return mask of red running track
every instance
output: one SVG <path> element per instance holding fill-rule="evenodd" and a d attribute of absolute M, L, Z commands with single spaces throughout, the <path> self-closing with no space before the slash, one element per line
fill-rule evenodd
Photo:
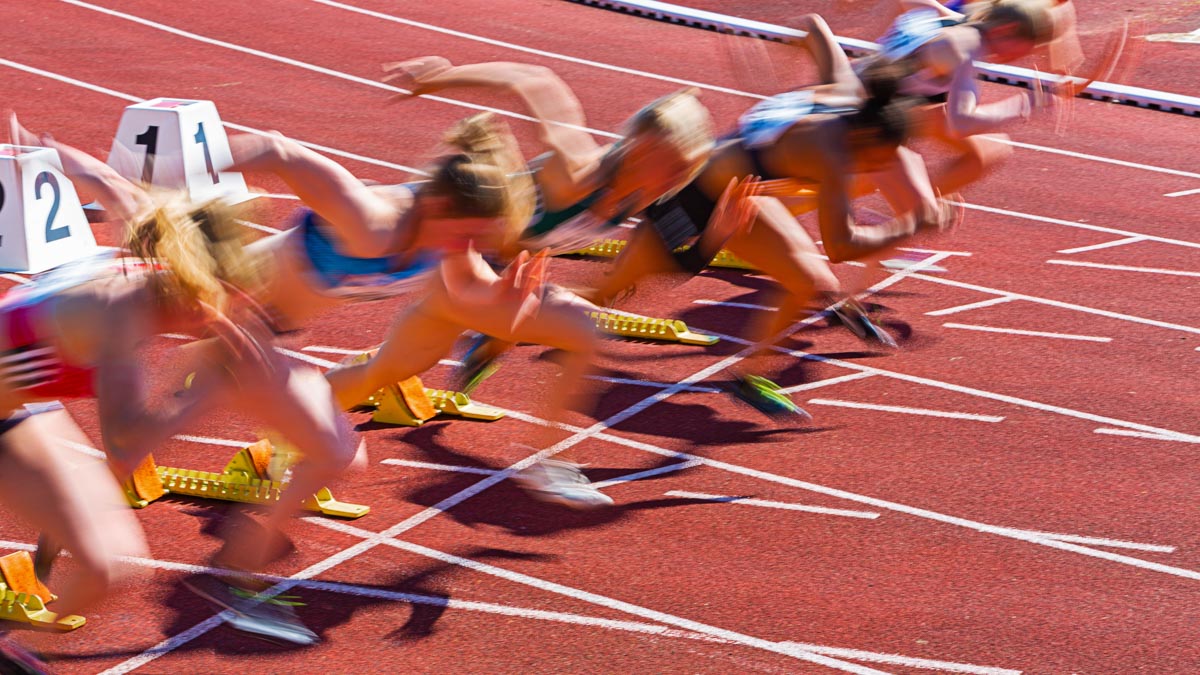
<path fill-rule="evenodd" d="M 779 428 L 714 392 L 740 345 L 726 339 L 712 348 L 605 342 L 602 365 L 598 404 L 574 424 L 609 423 L 570 450 L 597 482 L 653 468 L 662 474 L 607 487 L 619 505 L 608 513 L 580 515 L 533 503 L 505 482 L 471 495 L 482 475 L 384 463 L 393 460 L 499 470 L 529 453 L 514 446 L 537 432 L 535 410 L 556 369 L 537 348 L 522 348 L 477 396 L 515 412 L 499 423 L 437 422 L 416 430 L 364 425 L 374 466 L 336 487 L 336 495 L 372 506 L 371 515 L 352 524 L 310 520 L 295 525 L 296 552 L 271 572 L 304 576 L 302 615 L 325 639 L 317 648 L 291 652 L 206 623 L 212 613 L 178 584 L 213 553 L 223 505 L 170 499 L 139 513 L 156 558 L 146 582 L 90 612 L 88 627 L 69 635 L 28 635 L 62 672 L 243 670 L 362 672 L 389 669 L 484 671 L 825 672 L 1192 672 L 1200 666 L 1194 635 L 1200 563 L 1194 462 L 1200 313 L 1187 301 L 1198 280 L 1195 196 L 1163 196 L 1200 187 L 1195 164 L 1179 148 L 1194 147 L 1195 119 L 1081 101 L 1067 135 L 1042 119 L 1013 132 L 1018 146 L 1009 164 L 969 193 L 968 223 L 952 237 L 921 244 L 947 254 L 941 274 L 912 274 L 875 296 L 906 348 L 884 356 L 820 322 L 796 334 L 777 358 L 781 381 L 817 418 L 811 427 Z M 135 0 L 94 4 L 49 1 L 8 9 L 0 87 L 28 125 L 103 154 L 129 97 L 182 96 L 215 100 L 226 122 L 272 130 L 360 157 L 345 163 L 362 177 L 396 181 L 433 156 L 439 132 L 469 110 L 449 102 L 417 100 L 386 107 L 389 92 L 372 85 L 382 61 L 438 53 L 460 61 L 507 59 L 550 65 L 576 87 L 594 128 L 611 133 L 646 100 L 681 86 L 633 70 L 715 86 L 703 96 L 723 126 L 767 89 L 731 76 L 716 35 L 560 2 L 464 1 L 454 6 L 358 0 L 350 5 L 410 23 L 312 1 L 173 3 Z M 738 337 L 762 310 L 694 302 L 769 303 L 770 283 L 759 276 L 711 271 L 681 287 L 649 282 L 622 309 L 685 319 L 694 327 Z M 288 348 L 357 349 L 377 343 L 403 300 L 344 308 L 289 340 Z M 155 453 L 161 464 L 216 470 L 233 449 L 180 440 Z M 194 434 L 218 439 L 251 440 L 254 424 L 237 418 L 210 421 Z M 596 262 L 563 259 L 554 263 L 556 279 L 584 284 L 604 269 Z M 152 354 L 165 390 L 177 382 L 166 339 Z M 258 219 L 285 228 L 291 201 L 270 201 Z M 849 267 L 838 272 L 849 286 L 866 287 L 884 276 Z M 0 546 L 32 542 L 34 532 L 6 521 Z M 91 402 L 68 405 L 87 432 L 98 439 Z M 452 99 L 512 109 L 513 102 L 457 93 Z M 979 331 L 980 327 L 1051 333 L 1059 337 Z M 524 142 L 534 141 L 529 123 L 512 120 Z M 694 495 L 744 496 L 757 502 L 715 501 Z M 699 391 L 666 389 L 691 377 Z M 444 384 L 449 371 L 440 367 L 425 379 Z M 282 186 L 252 175 L 251 182 L 277 192 Z M 793 81 L 812 77 L 798 58 Z M 845 9 L 830 23 L 856 25 Z"/>

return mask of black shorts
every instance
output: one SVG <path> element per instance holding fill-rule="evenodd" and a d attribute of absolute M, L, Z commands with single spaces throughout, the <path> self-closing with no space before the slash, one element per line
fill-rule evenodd
<path fill-rule="evenodd" d="M 682 252 L 677 250 L 689 241 L 700 236 L 708 226 L 711 217 L 716 209 L 716 203 L 693 182 L 670 198 L 652 205 L 644 212 L 648 223 L 657 234 L 680 268 L 692 274 L 697 274 L 705 268 L 719 252 L 719 249 L 711 251 L 702 250 L 698 243 Z"/>

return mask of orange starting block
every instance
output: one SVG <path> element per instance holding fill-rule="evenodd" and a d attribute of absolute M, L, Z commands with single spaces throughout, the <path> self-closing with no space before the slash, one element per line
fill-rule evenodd
<path fill-rule="evenodd" d="M 27 551 L 17 551 L 0 558 L 0 619 L 19 622 L 60 631 L 71 631 L 84 625 L 87 621 L 84 617 L 76 615 L 61 616 L 47 609 L 46 604 L 57 598 L 37 577 L 31 556 Z"/>

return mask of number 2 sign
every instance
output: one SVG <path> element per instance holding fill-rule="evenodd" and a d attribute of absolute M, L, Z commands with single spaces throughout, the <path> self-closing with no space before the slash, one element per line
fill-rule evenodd
<path fill-rule="evenodd" d="M 55 150 L 47 148 L 0 145 L 0 270 L 32 273 L 42 271 L 94 253 L 97 249 L 94 237 L 85 217 L 73 184 L 63 174 L 60 158 Z"/>

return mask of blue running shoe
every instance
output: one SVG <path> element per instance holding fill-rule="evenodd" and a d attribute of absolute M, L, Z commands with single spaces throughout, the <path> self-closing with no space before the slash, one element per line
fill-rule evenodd
<path fill-rule="evenodd" d="M 779 386 L 767 378 L 755 375 L 737 375 L 732 390 L 734 396 L 771 418 L 778 419 L 796 415 L 808 420 L 812 419 L 811 415 L 797 405 L 785 394 L 781 392 Z"/>

